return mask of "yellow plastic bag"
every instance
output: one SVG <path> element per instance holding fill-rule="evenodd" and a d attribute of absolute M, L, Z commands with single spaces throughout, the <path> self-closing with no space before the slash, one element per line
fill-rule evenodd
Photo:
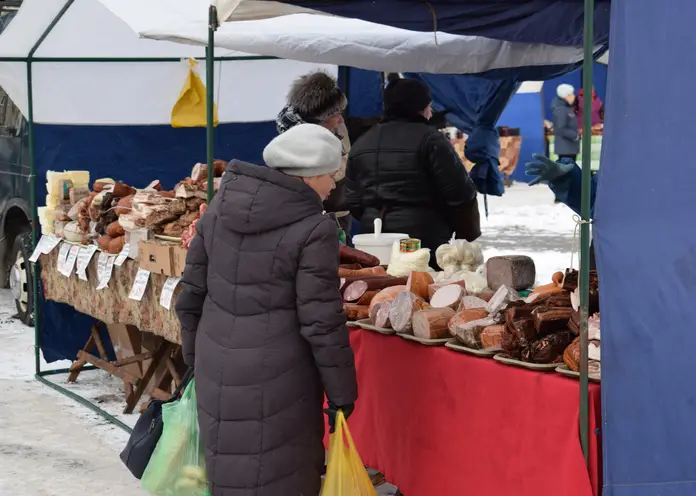
<path fill-rule="evenodd" d="M 172 110 L 171 121 L 172 126 L 176 128 L 206 127 L 207 123 L 206 110 L 206 87 L 199 76 L 193 68 L 198 64 L 194 59 L 189 59 L 189 72 L 183 88 Z M 214 126 L 219 124 L 217 107 L 215 104 L 213 108 Z"/>
<path fill-rule="evenodd" d="M 329 442 L 328 465 L 321 496 L 377 496 L 373 485 L 356 449 L 345 419 L 341 410 L 337 413 L 335 433 L 330 436 Z"/>

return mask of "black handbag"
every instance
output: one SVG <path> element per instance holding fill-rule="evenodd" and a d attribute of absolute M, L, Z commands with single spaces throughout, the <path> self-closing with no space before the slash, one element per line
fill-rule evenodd
<path fill-rule="evenodd" d="M 172 397 L 167 400 L 152 400 L 146 409 L 141 415 L 135 425 L 125 448 L 120 454 L 120 458 L 130 471 L 137 479 L 141 479 L 163 431 L 162 405 L 179 400 L 181 393 L 193 377 L 193 367 L 189 367 Z"/>

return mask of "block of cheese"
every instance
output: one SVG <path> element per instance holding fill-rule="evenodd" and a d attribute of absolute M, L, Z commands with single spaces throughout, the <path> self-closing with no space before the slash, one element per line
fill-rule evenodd
<path fill-rule="evenodd" d="M 489 288 L 496 290 L 502 286 L 507 286 L 519 291 L 533 286 L 536 278 L 536 271 L 534 262 L 530 257 L 522 255 L 510 255 L 510 256 L 491 257 L 486 264 L 486 275 Z"/>
<path fill-rule="evenodd" d="M 89 171 L 68 171 L 67 173 L 69 177 L 72 181 L 75 187 L 87 188 L 90 182 L 90 175 Z"/>

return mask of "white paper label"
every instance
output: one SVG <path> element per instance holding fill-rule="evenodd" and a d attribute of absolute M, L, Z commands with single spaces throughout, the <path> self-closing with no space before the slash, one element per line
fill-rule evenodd
<path fill-rule="evenodd" d="M 181 277 L 169 277 L 165 282 L 163 286 L 162 292 L 160 296 L 160 305 L 169 310 L 171 306 L 171 302 L 173 297 L 174 291 L 181 279 Z"/>
<path fill-rule="evenodd" d="M 151 272 L 141 268 L 137 272 L 133 286 L 129 295 L 129 298 L 137 301 L 141 301 L 148 284 L 150 273 Z"/>
<path fill-rule="evenodd" d="M 70 277 L 73 271 L 80 250 L 80 246 L 72 245 L 69 250 L 68 254 L 62 268 L 61 274 L 66 277 Z"/>
<path fill-rule="evenodd" d="M 97 278 L 98 282 L 103 279 L 107 264 L 108 259 L 108 255 L 104 252 L 100 252 L 98 259 L 97 272 Z"/>
<path fill-rule="evenodd" d="M 120 267 L 124 262 L 127 258 L 129 254 L 129 244 L 126 243 L 123 247 L 122 251 L 119 254 L 116 259 L 115 264 L 115 265 Z"/>
<path fill-rule="evenodd" d="M 46 237 L 43 254 L 49 254 L 60 242 L 61 244 L 62 239 L 58 237 L 53 234 L 50 234 L 46 236 Z"/>
<path fill-rule="evenodd" d="M 86 271 L 89 264 L 93 256 L 97 249 L 97 246 L 93 245 L 88 246 L 80 248 L 77 260 L 77 272 L 79 280 L 87 281 L 87 276 Z"/>
<path fill-rule="evenodd" d="M 67 243 L 63 243 L 60 248 L 57 261 L 57 269 L 59 273 L 63 274 L 63 267 L 65 263 L 67 256 L 70 251 L 71 245 Z"/>
<path fill-rule="evenodd" d="M 112 273 L 114 264 L 116 257 L 111 255 L 107 255 L 105 265 L 102 273 L 102 277 L 99 279 L 99 283 L 96 289 L 99 290 L 106 288 L 111 278 Z"/>
<path fill-rule="evenodd" d="M 48 239 L 46 235 L 42 235 L 29 259 L 30 262 L 36 263 L 40 255 L 43 254 L 46 247 L 48 243 Z"/>

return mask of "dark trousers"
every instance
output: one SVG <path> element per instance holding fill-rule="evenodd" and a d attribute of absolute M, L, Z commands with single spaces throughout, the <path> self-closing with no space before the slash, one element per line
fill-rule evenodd
<path fill-rule="evenodd" d="M 576 163 L 577 155 L 559 155 L 558 158 L 561 159 L 565 158 L 570 159 L 572 159 Z"/>

